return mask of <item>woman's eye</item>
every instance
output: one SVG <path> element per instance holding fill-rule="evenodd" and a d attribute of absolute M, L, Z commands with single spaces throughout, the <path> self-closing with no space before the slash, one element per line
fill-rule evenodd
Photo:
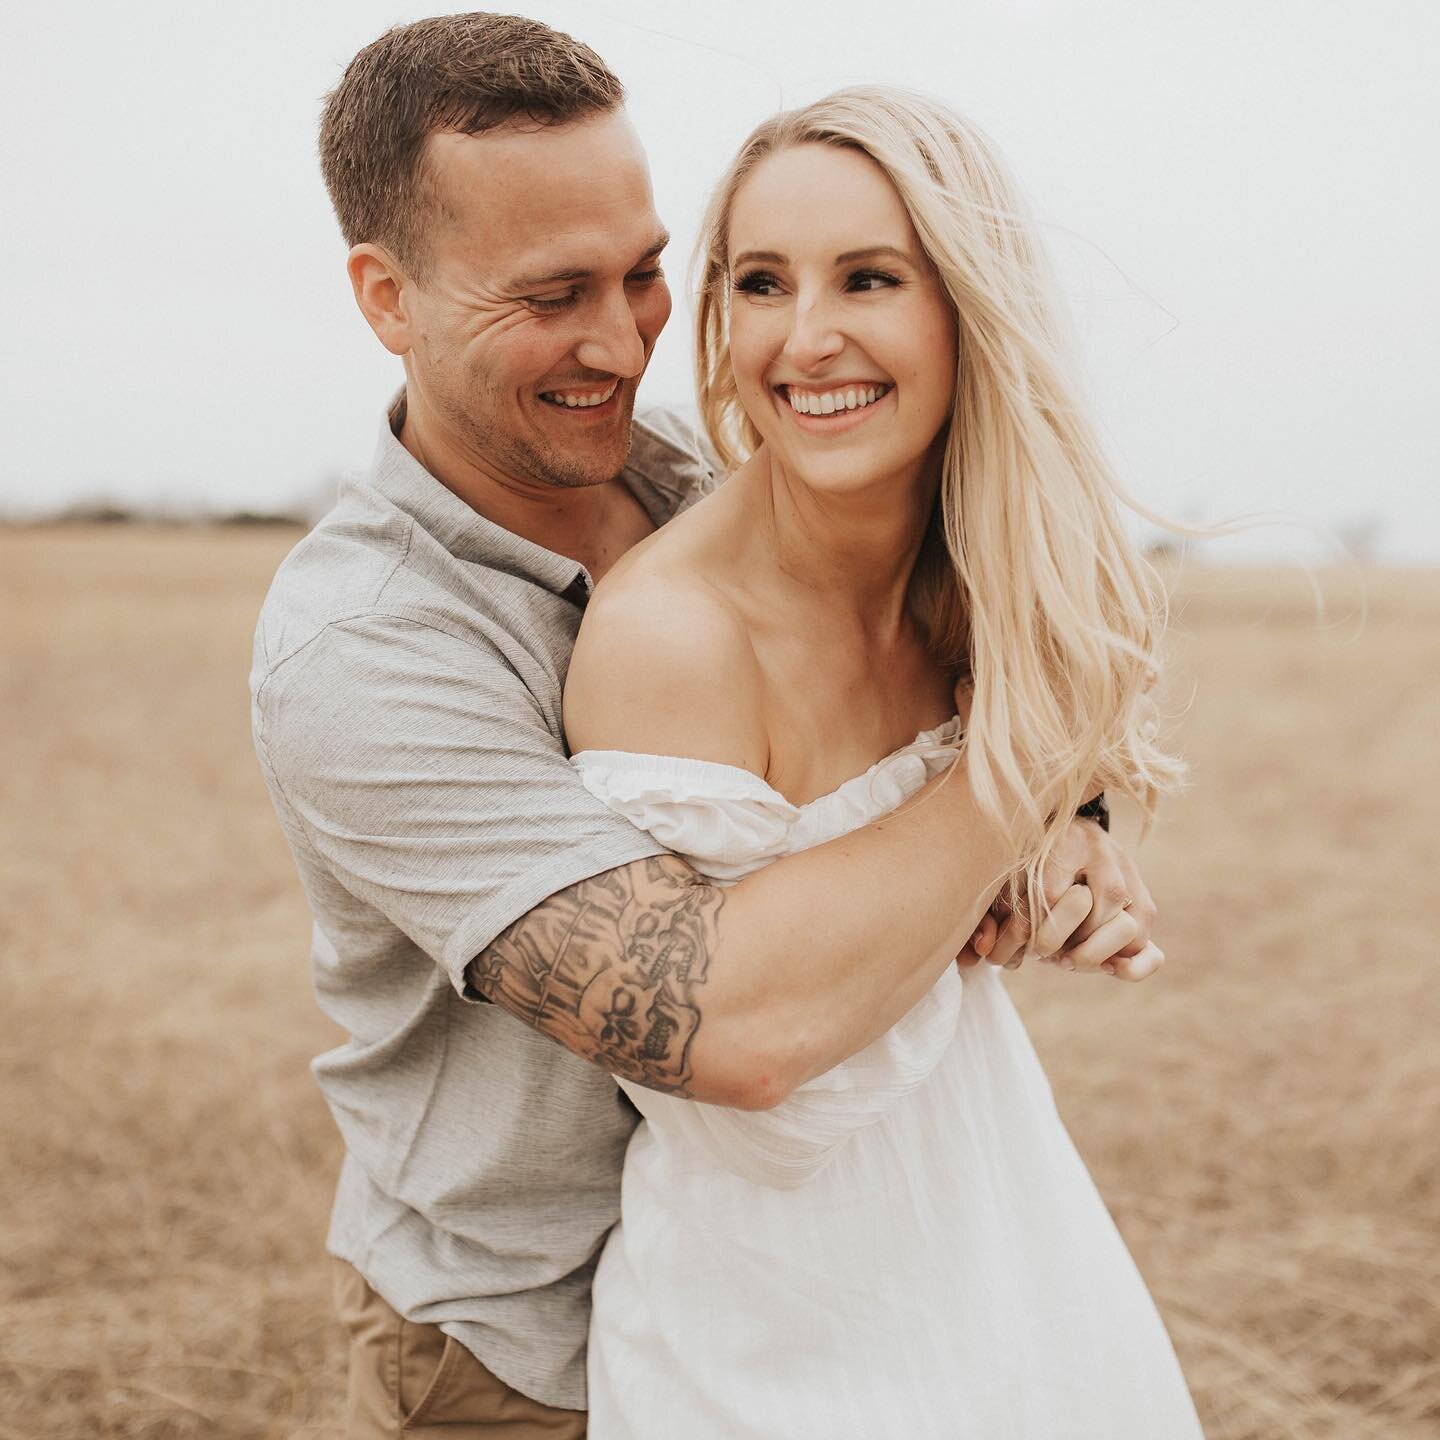
<path fill-rule="evenodd" d="M 888 273 L 874 270 L 856 272 L 850 277 L 849 288 L 854 291 L 867 292 L 895 286 L 900 283 L 899 277 Z"/>
<path fill-rule="evenodd" d="M 777 295 L 780 289 L 779 284 L 775 277 L 767 272 L 752 272 L 736 279 L 733 286 L 736 290 L 745 293 L 765 297 Z"/>
<path fill-rule="evenodd" d="M 663 278 L 663 267 L 657 266 L 647 270 L 633 273 L 627 277 L 627 283 L 643 285 L 648 285 Z"/>

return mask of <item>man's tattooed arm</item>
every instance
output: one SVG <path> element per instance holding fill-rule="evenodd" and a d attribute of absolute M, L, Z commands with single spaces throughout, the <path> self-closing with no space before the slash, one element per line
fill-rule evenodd
<path fill-rule="evenodd" d="M 723 892 L 674 856 L 660 856 L 608 871 L 551 896 L 505 930 L 468 967 L 472 988 L 581 1057 L 595 1061 L 614 1074 L 658 1091 L 689 1097 L 692 1080 L 691 1048 L 702 1021 L 702 990 L 716 945 Z"/>

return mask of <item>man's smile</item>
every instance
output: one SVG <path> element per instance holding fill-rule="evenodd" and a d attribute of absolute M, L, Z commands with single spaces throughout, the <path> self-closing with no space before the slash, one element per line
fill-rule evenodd
<path fill-rule="evenodd" d="M 577 386 L 567 386 L 554 390 L 540 390 L 540 403 L 554 410 L 561 410 L 569 415 L 591 419 L 600 419 L 616 414 L 621 407 L 621 394 L 623 387 L 617 375 L 602 383 L 591 382 Z"/>
<path fill-rule="evenodd" d="M 569 410 L 608 411 L 614 408 L 614 401 L 620 389 L 620 380 L 614 377 L 607 384 L 549 390 L 540 393 L 540 400 L 553 408 Z"/>

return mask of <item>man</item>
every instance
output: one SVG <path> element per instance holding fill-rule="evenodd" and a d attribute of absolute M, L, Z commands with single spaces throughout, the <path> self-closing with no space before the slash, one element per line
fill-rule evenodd
<path fill-rule="evenodd" d="M 1065 950 L 1069 964 L 1141 978 L 1162 958 L 1148 939 L 1154 910 L 1134 867 L 1093 822 L 1076 821 L 1047 884 L 1056 906 L 1033 938 L 1017 918 L 979 932 L 989 884 L 1015 857 L 957 774 L 918 807 L 719 890 L 592 799 L 569 767 L 562 738 L 561 690 L 572 643 L 593 584 L 626 550 L 715 482 L 697 439 L 667 418 L 632 422 L 636 387 L 671 305 L 658 260 L 667 242 L 619 83 L 588 48 L 533 21 L 472 13 L 394 29 L 358 55 L 327 104 L 320 134 L 323 171 L 349 244 L 348 272 L 361 313 L 406 371 L 371 468 L 281 567 L 259 622 L 252 682 L 256 748 L 315 916 L 313 956 L 319 1001 L 351 1038 L 314 1065 L 347 1147 L 329 1235 L 340 1311 L 350 1333 L 349 1434 L 583 1435 L 584 1351 L 590 1277 L 605 1233 L 618 1216 L 620 1162 L 636 1118 L 609 1074 L 706 1101 L 763 1108 L 870 1042 L 910 1009 L 948 964 Z"/>

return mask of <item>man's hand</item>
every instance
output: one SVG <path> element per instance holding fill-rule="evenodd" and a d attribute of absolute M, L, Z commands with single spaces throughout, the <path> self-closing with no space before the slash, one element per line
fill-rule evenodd
<path fill-rule="evenodd" d="M 1037 933 L 1032 938 L 1028 916 L 997 905 L 986 915 L 956 962 L 963 968 L 984 960 L 1013 969 L 1028 955 L 1058 963 L 1063 969 L 1106 973 L 1134 982 L 1153 974 L 1163 964 L 1164 954 L 1150 939 L 1157 910 L 1136 866 L 1123 849 L 1093 821 L 1074 820 L 1052 856 L 1044 877 L 1044 890 L 1051 910 Z"/>

